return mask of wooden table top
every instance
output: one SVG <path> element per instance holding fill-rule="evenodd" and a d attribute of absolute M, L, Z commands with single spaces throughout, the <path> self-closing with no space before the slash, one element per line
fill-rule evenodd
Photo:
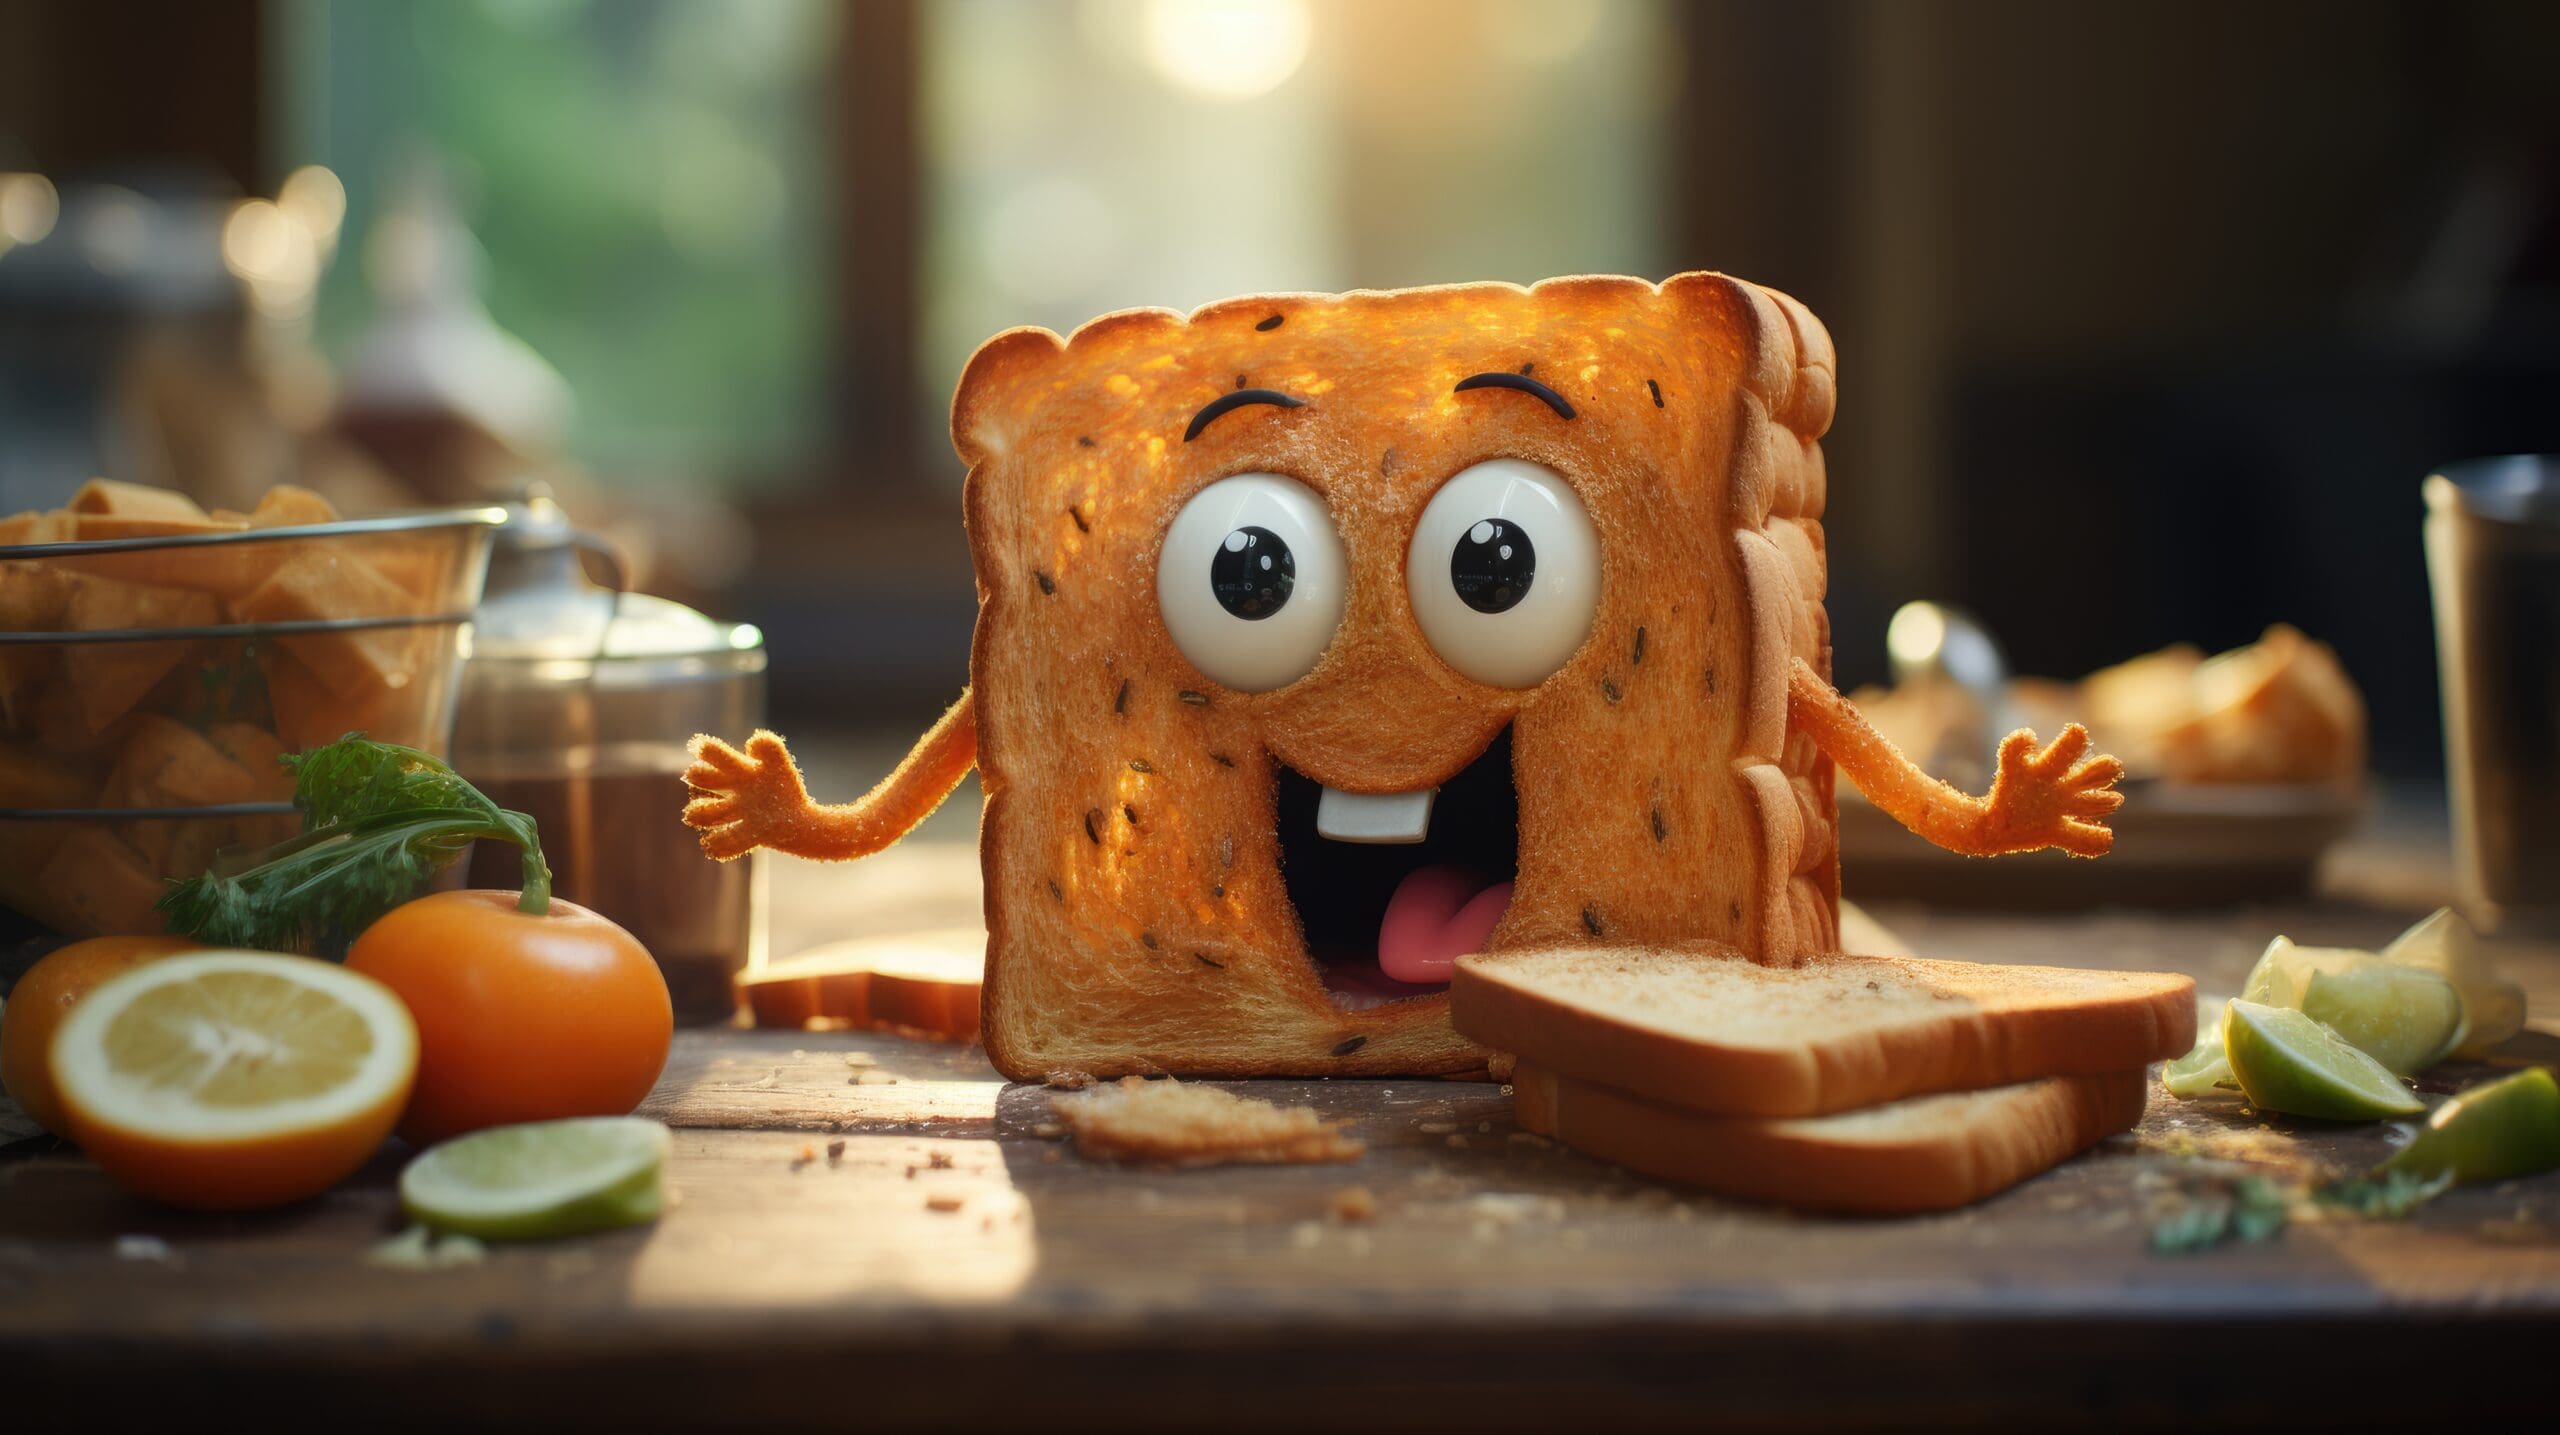
<path fill-rule="evenodd" d="M 610 1419 L 615 1429 L 885 1426 L 1547 1429 L 1604 1422 L 1802 1428 L 1875 1422 L 2293 1424 L 2345 1417 L 2439 1421 L 2460 1408 L 2531 1410 L 2542 1369 L 2511 1359 L 2560 1333 L 2560 1176 L 2454 1191 L 2407 1220 L 2300 1223 L 2276 1240 L 2183 1256 L 2152 1254 L 2146 1236 L 2160 1209 L 2227 1161 L 2282 1173 L 2363 1166 L 2389 1147 L 2384 1129 L 2263 1120 L 2232 1102 L 2155 1101 L 2140 1130 L 1975 1209 L 1913 1220 L 1815 1219 L 1665 1188 L 1521 1133 L 1500 1086 L 1440 1081 L 1256 1083 L 1253 1092 L 1351 1119 L 1370 1150 L 1354 1165 L 1161 1172 L 1094 1164 L 1053 1138 L 1046 1090 L 1003 1084 L 977 1051 L 877 1033 L 685 1032 L 647 1111 L 676 1127 L 672 1209 L 653 1227 L 560 1244 L 492 1248 L 483 1262 L 421 1271 L 368 1264 L 366 1251 L 396 1228 L 396 1151 L 317 1203 L 252 1218 L 175 1214 L 120 1195 L 78 1154 L 40 1140 L 0 1147 L 0 1406 L 28 1423 L 239 1404 L 288 1423 L 511 1426 Z M 2227 995 L 2274 931 L 2308 942 L 2379 943 L 2416 914 L 2329 901 L 2185 915 L 2116 913 L 2019 919 L 1896 908 L 1876 913 L 1924 954 L 2193 972 L 2207 994 Z M 777 944 L 943 924 L 975 910 L 967 845 L 917 842 L 854 868 L 776 871 Z M 2543 1019 L 2560 1014 L 2560 950 L 2508 954 Z M 1356 1186 L 1375 1197 L 1374 1221 L 1335 1220 L 1334 1194 Z M 2550 1061 L 2560 1041 L 2529 1031 L 2507 1055 Z"/>

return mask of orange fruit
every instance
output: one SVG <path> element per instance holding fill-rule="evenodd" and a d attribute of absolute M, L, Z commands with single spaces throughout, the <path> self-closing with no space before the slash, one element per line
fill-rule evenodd
<path fill-rule="evenodd" d="M 468 890 L 429 894 L 391 911 L 363 932 L 349 949 L 346 967 L 378 979 L 400 995 L 417 1021 L 422 1045 L 418 1079 L 400 1134 L 420 1146 L 490 1126 L 573 1117 L 626 1115 L 640 1104 L 662 1072 L 672 1040 L 672 1007 L 666 980 L 649 952 L 617 923 L 557 897 L 542 916 L 521 912 L 515 891 Z"/>
<path fill-rule="evenodd" d="M 404 1107 L 417 1066 L 417 1029 L 396 994 L 374 980 L 326 962 L 271 953 L 211 951 L 176 955 L 140 966 L 100 984 L 62 1020 L 49 1063 L 72 1138 L 113 1178 L 138 1194 L 197 1210 L 242 1210 L 281 1205 L 317 1194 L 351 1174 L 377 1150 Z"/>
<path fill-rule="evenodd" d="M 49 1069 L 49 1057 L 56 1031 L 74 1004 L 105 980 L 148 961 L 199 947 L 197 943 L 173 936 L 105 936 L 72 943 L 41 958 L 18 981 L 0 1018 L 0 1083 L 32 1120 L 58 1135 L 68 1135 Z"/>

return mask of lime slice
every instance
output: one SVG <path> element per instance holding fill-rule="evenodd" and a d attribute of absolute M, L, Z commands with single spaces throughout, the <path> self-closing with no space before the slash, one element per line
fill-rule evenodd
<path fill-rule="evenodd" d="M 2475 1058 L 2500 1045 L 2522 1029 L 2526 1016 L 2525 996 L 2519 984 L 2499 978 L 2469 924 L 2451 910 L 2441 908 L 2399 936 L 2379 954 L 2381 961 L 2432 972 L 2451 982 L 2460 993 L 2468 1027 L 2451 1054 Z"/>
<path fill-rule="evenodd" d="M 2168 1063 L 2163 1070 L 2164 1087 L 2174 1096 L 2188 1098 L 2204 1096 L 2219 1088 L 2236 1087 L 2221 1029 L 2221 1021 L 2208 1025 L 2190 1052 Z"/>
<path fill-rule="evenodd" d="M 487 1239 L 550 1239 L 641 1223 L 655 1218 L 663 1207 L 662 1168 L 672 1146 L 668 1128 L 654 1121 L 627 1117 L 569 1119 L 492 1128 L 451 1140 L 429 1150 L 406 1167 L 399 1182 L 403 1206 L 414 1219 L 441 1230 Z"/>
<path fill-rule="evenodd" d="M 2307 947 L 2296 944 L 2288 937 L 2280 935 L 2272 939 L 2242 985 L 2241 999 L 2273 1006 L 2299 1008 L 2313 975 L 2344 971 L 2376 961 L 2374 953 L 2353 949 Z"/>
<path fill-rule="evenodd" d="M 2425 1106 L 2384 1066 L 2303 1012 L 2240 999 L 2229 1003 L 2224 1022 L 2224 1041 L 2234 1075 L 2252 1103 L 2266 1110 L 2337 1120 L 2367 1120 L 2416 1114 Z"/>
<path fill-rule="evenodd" d="M 2560 1167 L 2560 1088 L 2548 1068 L 2535 1067 L 2468 1089 L 2438 1108 L 2423 1131 L 2382 1166 L 2383 1170 L 2431 1176 L 2448 1170 L 2461 1183 L 2493 1181 Z"/>
<path fill-rule="evenodd" d="M 2467 1031 L 2462 1000 L 2452 983 L 2430 971 L 2372 960 L 2338 970 L 2313 971 L 2297 1007 L 2399 1076 L 2412 1075 L 2436 1063 L 2458 1046 Z"/>

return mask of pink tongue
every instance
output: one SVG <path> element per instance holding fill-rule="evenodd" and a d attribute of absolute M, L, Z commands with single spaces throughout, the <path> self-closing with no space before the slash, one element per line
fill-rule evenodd
<path fill-rule="evenodd" d="M 1423 984 L 1448 982 L 1455 958 L 1480 950 L 1507 907 L 1514 887 L 1510 882 L 1488 885 L 1479 877 L 1453 865 L 1436 865 L 1417 869 L 1402 880 L 1386 906 L 1378 941 L 1378 963 L 1387 976 L 1401 982 Z"/>

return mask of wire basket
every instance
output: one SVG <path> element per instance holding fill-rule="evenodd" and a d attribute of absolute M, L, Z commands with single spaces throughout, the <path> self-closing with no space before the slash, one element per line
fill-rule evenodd
<path fill-rule="evenodd" d="M 356 731 L 442 753 L 450 736 L 459 672 L 502 508 L 475 507 L 230 532 L 0 546 L 0 903 L 45 926 L 74 936 L 161 930 L 155 904 L 168 881 L 202 874 L 226 852 L 264 845 L 295 830 L 290 778 L 276 759 Z"/>

